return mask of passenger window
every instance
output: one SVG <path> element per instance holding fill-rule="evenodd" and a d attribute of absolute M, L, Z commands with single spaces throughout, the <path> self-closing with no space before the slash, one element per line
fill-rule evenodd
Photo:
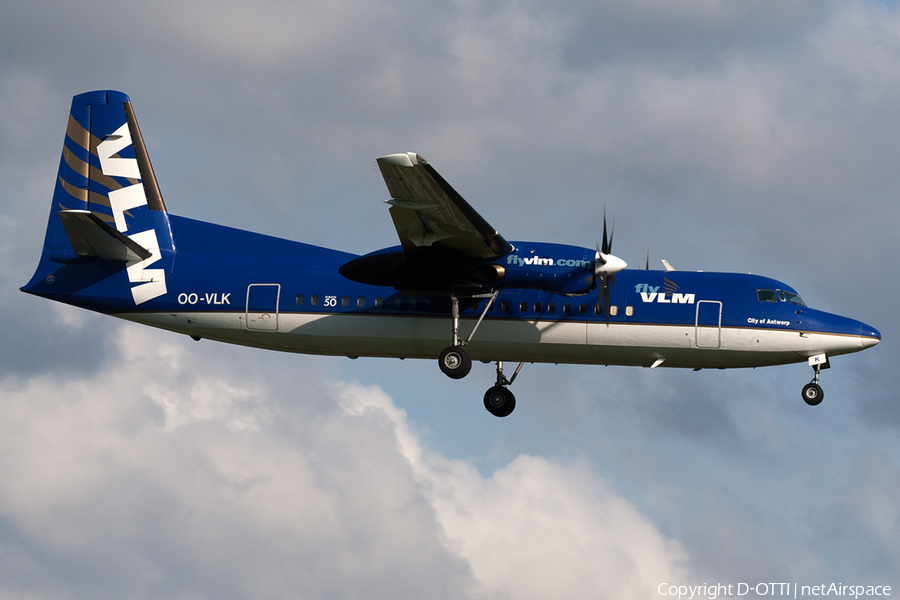
<path fill-rule="evenodd" d="M 542 303 L 540 302 L 535 302 L 534 305 L 534 312 L 537 313 L 541 313 L 542 311 Z"/>
<path fill-rule="evenodd" d="M 319 295 L 312 295 L 310 298 L 310 304 L 313 306 L 317 306 L 319 302 Z"/>
<path fill-rule="evenodd" d="M 349 306 L 350 302 L 350 300 L 349 296 L 343 296 L 342 299 L 342 306 Z"/>
<path fill-rule="evenodd" d="M 547 312 L 550 313 L 555 313 L 556 311 L 556 307 L 555 303 L 548 303 L 547 308 Z"/>
<path fill-rule="evenodd" d="M 527 312 L 528 308 L 528 303 L 524 301 L 522 301 L 519 308 L 521 313 L 522 312 Z"/>
<path fill-rule="evenodd" d="M 364 307 L 365 305 L 365 298 L 361 296 L 357 298 L 357 307 Z"/>
<path fill-rule="evenodd" d="M 586 304 L 580 304 L 579 307 L 579 314 L 587 314 L 588 308 Z"/>
<path fill-rule="evenodd" d="M 610 306 L 609 311 L 611 316 L 617 316 L 618 308 L 617 306 L 613 305 L 614 306 Z"/>
<path fill-rule="evenodd" d="M 503 300 L 500 305 L 501 311 L 505 312 L 509 312 L 510 308 L 510 304 L 508 300 Z"/>
<path fill-rule="evenodd" d="M 626 306 L 626 313 L 625 311 L 626 316 L 630 317 L 633 316 L 634 312 L 634 307 L 632 306 Z"/>
<path fill-rule="evenodd" d="M 598 315 L 602 315 L 603 313 L 603 308 L 602 304 L 596 304 L 594 309 L 594 313 Z"/>
<path fill-rule="evenodd" d="M 377 307 L 381 307 L 383 303 L 383 298 L 381 297 L 376 297 L 374 302 L 374 306 Z"/>
<path fill-rule="evenodd" d="M 393 299 L 393 308 L 396 309 L 400 309 L 402 306 L 402 299 L 399 297 Z"/>
<path fill-rule="evenodd" d="M 569 315 L 572 311 L 571 304 L 567 303 L 563 305 L 563 313 Z"/>
<path fill-rule="evenodd" d="M 304 303 L 304 295 L 302 294 L 300 294 L 296 296 L 296 304 L 299 305 L 303 305 Z"/>
<path fill-rule="evenodd" d="M 778 301 L 774 291 L 770 290 L 761 289 L 757 290 L 757 294 L 759 302 L 776 302 Z"/>

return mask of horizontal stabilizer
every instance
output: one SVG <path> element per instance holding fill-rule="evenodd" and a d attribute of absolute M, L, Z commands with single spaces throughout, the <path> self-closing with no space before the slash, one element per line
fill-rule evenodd
<path fill-rule="evenodd" d="M 83 210 L 62 210 L 58 214 L 74 251 L 78 256 L 91 257 L 114 261 L 127 261 L 144 260 L 150 258 L 152 253 L 89 211 Z"/>

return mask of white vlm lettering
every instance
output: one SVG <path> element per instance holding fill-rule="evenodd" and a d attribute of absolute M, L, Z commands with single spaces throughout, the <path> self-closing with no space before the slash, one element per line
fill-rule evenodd
<path fill-rule="evenodd" d="M 649 292 L 640 292 L 641 297 L 643 302 L 648 303 L 654 302 L 664 304 L 695 304 L 695 294 L 691 294 L 671 293 L 671 299 L 667 293 Z"/>

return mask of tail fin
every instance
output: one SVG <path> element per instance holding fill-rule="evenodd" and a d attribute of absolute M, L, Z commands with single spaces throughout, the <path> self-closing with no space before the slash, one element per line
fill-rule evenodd
<path fill-rule="evenodd" d="M 22 290 L 41 294 L 39 282 L 52 277 L 45 260 L 64 265 L 93 260 L 124 262 L 132 288 L 135 305 L 166 293 L 164 270 L 145 268 L 160 259 L 163 251 L 174 251 L 175 247 L 167 212 L 128 95 L 114 91 L 94 91 L 73 97 L 45 239 L 42 262 L 32 281 Z"/>

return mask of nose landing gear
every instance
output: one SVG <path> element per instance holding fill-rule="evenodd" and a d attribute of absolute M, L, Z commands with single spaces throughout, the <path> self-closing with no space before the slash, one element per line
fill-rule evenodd
<path fill-rule="evenodd" d="M 824 391 L 818 382 L 821 369 L 830 367 L 826 355 L 818 355 L 809 358 L 809 362 L 814 371 L 814 376 L 810 383 L 803 387 L 802 392 L 803 399 L 809 406 L 815 406 L 821 403 L 824 398 Z"/>
<path fill-rule="evenodd" d="M 817 382 L 812 382 L 803 387 L 802 394 L 803 398 L 806 403 L 811 406 L 815 406 L 821 403 L 824 398 L 824 392 L 821 386 Z"/>

